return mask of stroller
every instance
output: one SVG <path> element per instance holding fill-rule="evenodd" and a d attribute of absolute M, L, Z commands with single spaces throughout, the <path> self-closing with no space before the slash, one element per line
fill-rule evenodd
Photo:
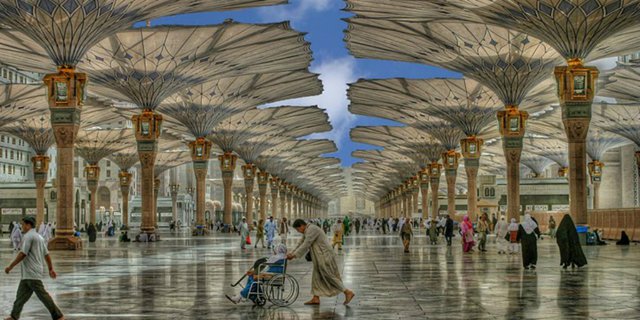
<path fill-rule="evenodd" d="M 255 305 L 262 306 L 268 301 L 277 306 L 282 307 L 291 305 L 296 301 L 299 294 L 299 285 L 296 279 L 292 276 L 286 273 L 287 267 L 287 260 L 281 263 L 267 263 L 267 258 L 263 258 L 256 261 L 252 269 L 254 270 L 254 280 L 249 285 L 249 292 L 246 299 L 253 301 Z M 240 283 L 248 276 L 248 272 L 230 287 L 235 287 L 239 286 L 243 289 L 247 289 Z M 275 269 L 279 272 L 268 272 L 267 268 Z"/>

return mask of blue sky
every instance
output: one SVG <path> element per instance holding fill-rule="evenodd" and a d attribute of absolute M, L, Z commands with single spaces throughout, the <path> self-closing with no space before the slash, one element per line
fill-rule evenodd
<path fill-rule="evenodd" d="M 334 127 L 332 132 L 317 136 L 335 140 L 340 150 L 332 155 L 341 158 L 343 166 L 349 166 L 357 160 L 351 157 L 351 152 L 357 149 L 372 147 L 352 142 L 349 139 L 349 128 L 358 125 L 372 125 L 393 124 L 389 121 L 351 115 L 348 111 L 348 102 L 346 96 L 347 83 L 353 82 L 360 78 L 379 78 L 400 77 L 413 78 L 460 77 L 456 73 L 433 67 L 407 63 L 360 59 L 350 56 L 343 42 L 343 31 L 346 27 L 346 23 L 340 19 L 349 17 L 349 13 L 342 11 L 344 4 L 342 0 L 290 0 L 290 4 L 270 7 L 218 13 L 207 13 L 183 15 L 153 20 L 152 25 L 165 24 L 196 25 L 221 23 L 224 19 L 231 18 L 238 22 L 257 23 L 289 21 L 294 29 L 307 33 L 306 39 L 310 42 L 314 55 L 314 61 L 311 67 L 312 72 L 319 73 L 326 91 L 320 96 L 284 102 L 288 104 L 310 105 L 315 104 L 327 110 Z"/>

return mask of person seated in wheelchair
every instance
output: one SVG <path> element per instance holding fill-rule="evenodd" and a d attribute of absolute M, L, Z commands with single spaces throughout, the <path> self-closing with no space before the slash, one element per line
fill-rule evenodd
<path fill-rule="evenodd" d="M 274 254 L 267 258 L 261 258 L 255 261 L 251 269 L 246 272 L 244 277 L 248 277 L 246 283 L 242 291 L 238 294 L 232 297 L 228 295 L 225 295 L 227 299 L 236 304 L 242 301 L 242 299 L 249 299 L 253 300 L 256 298 L 259 284 L 253 285 L 257 280 L 268 280 L 276 274 L 283 274 L 285 271 L 285 266 L 287 251 L 287 247 L 283 244 L 279 244 L 274 249 Z"/>

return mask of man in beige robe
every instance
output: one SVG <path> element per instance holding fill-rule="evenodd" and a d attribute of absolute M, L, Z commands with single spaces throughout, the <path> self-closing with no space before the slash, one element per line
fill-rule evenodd
<path fill-rule="evenodd" d="M 344 287 L 340 274 L 333 249 L 322 229 L 313 224 L 307 225 L 304 220 L 299 219 L 294 222 L 293 226 L 303 237 L 293 252 L 287 255 L 287 259 L 291 259 L 303 257 L 309 250 L 313 262 L 312 283 L 312 288 L 311 293 L 313 296 L 310 301 L 305 302 L 305 305 L 320 305 L 320 296 L 331 297 L 335 296 L 341 293 L 345 294 L 345 305 L 349 303 L 356 294 L 352 291 Z"/>

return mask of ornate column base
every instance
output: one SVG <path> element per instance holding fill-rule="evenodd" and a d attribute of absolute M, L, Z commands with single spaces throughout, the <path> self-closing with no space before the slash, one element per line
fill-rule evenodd
<path fill-rule="evenodd" d="M 72 236 L 57 236 L 49 241 L 48 245 L 48 250 L 77 250 L 82 249 L 82 239 L 78 237 Z"/>

